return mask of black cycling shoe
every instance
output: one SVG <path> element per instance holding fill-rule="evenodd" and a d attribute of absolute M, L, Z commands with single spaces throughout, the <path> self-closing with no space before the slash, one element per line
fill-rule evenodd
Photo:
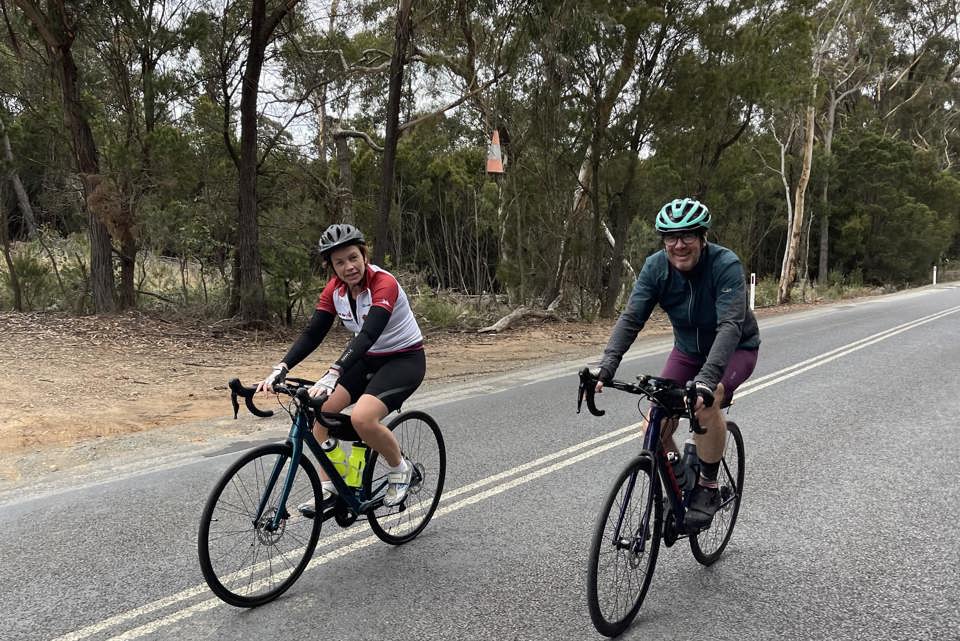
<path fill-rule="evenodd" d="M 698 531 L 707 527 L 711 524 L 714 515 L 720 507 L 720 493 L 718 488 L 709 488 L 698 484 L 694 489 L 691 498 L 690 503 L 685 515 L 684 524 L 688 531 Z"/>
<path fill-rule="evenodd" d="M 297 506 L 297 509 L 302 516 L 309 519 L 315 518 L 317 511 L 314 498 Z M 325 489 L 322 490 L 323 500 L 321 506 L 321 510 L 325 510 L 334 505 L 337 497 L 336 494 Z"/>

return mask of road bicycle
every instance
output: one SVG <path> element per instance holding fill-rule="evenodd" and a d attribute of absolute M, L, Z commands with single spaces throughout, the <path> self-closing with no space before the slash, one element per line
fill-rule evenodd
<path fill-rule="evenodd" d="M 597 630 L 608 637 L 617 636 L 628 627 L 639 611 L 653 576 L 661 541 L 668 547 L 683 538 L 688 538 L 693 555 L 702 565 L 709 566 L 718 560 L 730 540 L 740 507 L 744 477 L 744 446 L 739 427 L 727 420 L 727 439 L 718 475 L 720 506 L 710 525 L 703 529 L 689 530 L 684 525 L 691 490 L 699 473 L 698 463 L 670 460 L 660 439 L 664 422 L 687 417 L 692 432 L 704 433 L 693 412 L 699 393 L 708 407 L 714 401 L 708 392 L 698 391 L 693 382 L 682 385 L 660 377 L 644 375 L 635 384 L 615 380 L 604 383 L 604 389 L 611 388 L 642 396 L 652 403 L 641 451 L 622 469 L 604 502 L 595 526 L 589 555 L 587 591 L 590 616 Z M 605 414 L 595 405 L 596 372 L 584 367 L 580 372 L 577 413 L 586 399 L 588 410 L 597 417 Z M 681 487 L 677 470 L 688 480 Z"/>
<path fill-rule="evenodd" d="M 364 517 L 377 537 L 390 544 L 399 545 L 414 539 L 427 525 L 437 508 L 445 480 L 446 454 L 442 434 L 434 418 L 421 411 L 404 411 L 385 424 L 397 438 L 403 454 L 414 467 L 407 496 L 399 505 L 390 507 L 383 504 L 387 483 L 386 464 L 374 449 L 363 443 L 346 414 L 322 412 L 320 408 L 327 397 L 312 398 L 307 391 L 313 381 L 288 377 L 283 384 L 272 386 L 279 398 L 289 397 L 289 402 L 280 404 L 293 420 L 285 442 L 261 446 L 248 451 L 229 467 L 212 490 L 201 515 L 198 538 L 198 553 L 201 570 L 210 589 L 222 600 L 237 607 L 256 607 L 279 597 L 300 577 L 312 557 L 324 522 L 332 519 L 343 529 Z M 330 438 L 353 443 L 348 467 L 342 473 L 313 435 L 311 428 L 315 420 L 327 428 Z M 243 386 L 237 378 L 229 382 L 235 419 L 239 410 L 238 397 L 243 398 L 247 409 L 256 416 L 269 417 L 274 412 L 261 410 L 253 403 L 255 388 Z M 337 490 L 324 499 L 319 475 L 304 450 L 304 442 Z M 297 508 L 313 499 L 313 510 L 302 513 Z"/>

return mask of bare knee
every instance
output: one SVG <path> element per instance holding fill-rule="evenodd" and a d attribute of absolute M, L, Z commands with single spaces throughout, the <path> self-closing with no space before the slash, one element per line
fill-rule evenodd
<path fill-rule="evenodd" d="M 351 416 L 351 423 L 358 434 L 363 438 L 375 431 L 380 427 L 380 418 L 373 414 L 359 414 L 355 411 Z"/>

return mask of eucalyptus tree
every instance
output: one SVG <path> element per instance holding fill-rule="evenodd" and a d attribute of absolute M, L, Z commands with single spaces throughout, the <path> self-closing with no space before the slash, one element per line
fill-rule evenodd
<path fill-rule="evenodd" d="M 94 12 L 95 22 L 90 25 L 89 36 L 96 51 L 98 64 L 89 72 L 94 78 L 103 79 L 98 97 L 106 105 L 98 120 L 103 154 L 117 211 L 111 230 L 120 241 L 119 256 L 121 281 L 119 299 L 122 309 L 136 304 L 134 272 L 138 245 L 139 207 L 144 195 L 150 191 L 160 178 L 153 173 L 153 148 L 158 126 L 168 126 L 171 122 L 171 104 L 185 92 L 179 77 L 181 61 L 191 45 L 190 13 L 183 3 L 150 0 L 134 3 L 129 0 L 108 0 Z"/>
<path fill-rule="evenodd" d="M 19 174 L 16 161 L 14 157 L 7 128 L 4 122 L 7 118 L 5 114 L 0 113 L 0 149 L 3 153 L 0 158 L 5 166 L 4 169 L 13 189 L 21 216 L 29 238 L 35 238 L 38 232 L 36 220 L 31 202 Z"/>
<path fill-rule="evenodd" d="M 889 33 L 888 45 L 881 61 L 883 67 L 876 77 L 872 93 L 877 114 L 888 132 L 896 134 L 917 147 L 934 152 L 941 168 L 951 168 L 957 162 L 960 139 L 960 112 L 957 108 L 960 92 L 960 10 L 956 0 L 924 0 L 910 3 L 897 2 L 881 3 L 883 23 Z"/>
<path fill-rule="evenodd" d="M 633 75 L 637 57 L 637 49 L 643 32 L 662 17 L 658 9 L 645 4 L 623 3 L 602 3 L 569 6 L 574 3 L 561 2 L 551 8 L 555 15 L 570 18 L 575 26 L 568 38 L 562 38 L 563 47 L 559 53 L 564 56 L 572 86 L 568 88 L 581 104 L 583 136 L 579 136 L 581 152 L 571 206 L 562 220 L 556 264 L 543 298 L 544 305 L 551 304 L 562 295 L 573 237 L 579 234 L 583 219 L 593 205 L 595 215 L 597 201 L 593 199 L 595 180 L 603 156 L 607 149 L 607 133 L 615 107 L 619 104 L 622 93 Z M 557 17 L 552 17 L 551 23 L 556 24 Z"/>
<path fill-rule="evenodd" d="M 839 25 L 839 33 L 836 48 L 824 62 L 823 71 L 825 90 L 825 102 L 820 125 L 822 141 L 823 164 L 820 206 L 819 256 L 817 278 L 822 283 L 826 281 L 829 272 L 830 230 L 830 175 L 835 169 L 832 157 L 832 143 L 837 124 L 838 110 L 843 103 L 855 100 L 876 71 L 879 48 L 885 40 L 886 34 L 878 18 L 876 0 L 860 0 L 853 3 L 850 10 Z"/>
<path fill-rule="evenodd" d="M 801 171 L 796 185 L 793 205 L 794 213 L 788 233 L 788 239 L 777 291 L 777 303 L 790 301 L 790 289 L 797 277 L 797 266 L 804 221 L 806 201 L 806 191 L 810 179 L 815 138 L 815 129 L 817 109 L 819 105 L 819 88 L 823 66 L 839 32 L 839 27 L 850 9 L 851 0 L 834 0 L 827 3 L 823 10 L 817 12 L 813 18 L 817 25 L 814 33 L 808 80 L 808 96 L 804 110 L 803 123 L 803 137 Z"/>
<path fill-rule="evenodd" d="M 206 37 L 199 44 L 205 94 L 221 109 L 223 142 L 237 169 L 238 181 L 238 199 L 234 240 L 232 311 L 245 320 L 259 322 L 267 319 L 268 311 L 262 274 L 257 187 L 258 169 L 285 135 L 286 124 L 303 114 L 297 107 L 288 117 L 280 113 L 274 119 L 286 119 L 280 126 L 271 125 L 263 110 L 269 107 L 288 111 L 289 101 L 283 97 L 276 99 L 261 90 L 261 78 L 265 65 L 279 77 L 279 71 L 272 66 L 278 51 L 277 38 L 287 36 L 281 25 L 298 4 L 298 0 L 254 0 L 246 3 L 228 0 L 220 4 L 210 4 L 205 9 Z M 261 127 L 269 134 L 261 146 Z M 287 87 L 279 86 L 276 91 L 285 91 Z"/>
<path fill-rule="evenodd" d="M 838 261 L 847 274 L 859 273 L 866 282 L 877 283 L 902 282 L 924 278 L 946 253 L 960 229 L 960 181 L 956 176 L 938 170 L 936 154 L 917 148 L 909 142 L 886 135 L 878 122 L 864 131 L 841 131 L 836 149 L 837 159 L 835 213 L 842 223 L 838 230 L 839 241 L 835 247 Z"/>
<path fill-rule="evenodd" d="M 645 190 L 644 197 L 657 202 L 683 194 L 707 198 L 724 154 L 752 130 L 759 110 L 784 90 L 784 81 L 795 69 L 797 27 L 789 20 L 790 13 L 782 7 L 762 2 L 740 2 L 668 5 L 664 19 L 654 24 L 642 40 L 636 83 L 625 92 L 626 114 L 612 139 L 630 143 L 630 168 L 625 174 L 626 182 L 613 192 L 616 199 L 606 208 L 613 230 L 612 277 L 603 283 L 601 313 L 611 315 L 619 286 L 619 255 L 635 208 L 639 206 L 651 211 L 656 204 L 632 199 L 637 170 L 643 173 L 657 172 L 659 188 Z M 648 158 L 639 164 L 641 154 Z"/>
<path fill-rule="evenodd" d="M 487 176 L 489 182 L 477 187 L 478 203 L 492 204 L 495 195 L 496 218 L 486 230 L 496 233 L 495 269 L 503 275 L 516 272 L 516 264 L 521 262 L 523 249 L 514 232 L 519 212 L 516 206 L 517 194 L 511 162 L 517 161 L 520 141 L 510 138 L 514 123 L 510 109 L 520 75 L 530 63 L 531 42 L 520 18 L 528 5 L 522 0 L 423 0 L 423 12 L 436 17 L 419 25 L 413 48 L 416 68 L 431 104 L 445 103 L 450 95 L 459 95 L 461 103 L 444 123 L 456 120 L 460 124 L 448 127 L 460 133 L 459 143 L 465 148 L 457 156 L 470 156 L 480 151 L 496 130 L 500 145 L 501 157 L 508 168 L 504 174 Z M 500 284 L 514 303 L 523 300 L 516 283 L 507 276 Z M 482 159 L 474 168 L 476 177 L 485 177 Z M 482 230 L 476 229 L 475 245 L 480 245 Z M 405 124 L 404 133 L 413 130 Z M 421 111 L 431 112 L 431 105 Z"/>
<path fill-rule="evenodd" d="M 113 311 L 115 307 L 111 244 L 108 222 L 112 209 L 108 207 L 97 209 L 94 196 L 96 190 L 102 183 L 100 172 L 100 152 L 94 136 L 88 108 L 82 98 L 85 81 L 74 59 L 73 46 L 86 27 L 84 20 L 88 17 L 92 2 L 85 1 L 51 0 L 42 4 L 33 0 L 13 0 L 35 29 L 44 44 L 57 71 L 62 95 L 65 123 L 71 135 L 76 169 L 80 176 L 86 203 L 90 249 L 90 278 L 94 310 L 100 313 Z"/>
<path fill-rule="evenodd" d="M 0 77 L 8 79 L 9 85 L 0 87 L 0 163 L 2 167 L 1 176 L 5 173 L 13 189 L 18 209 L 28 238 L 37 238 L 38 227 L 32 203 L 20 175 L 19 162 L 15 157 L 8 130 L 11 119 L 11 104 L 16 104 L 22 91 L 21 83 L 16 79 L 18 66 L 11 51 L 2 43 L 0 43 Z"/>

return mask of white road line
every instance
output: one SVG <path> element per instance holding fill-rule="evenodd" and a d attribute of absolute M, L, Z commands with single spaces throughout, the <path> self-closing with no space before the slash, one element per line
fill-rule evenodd
<path fill-rule="evenodd" d="M 437 519 L 541 477 L 569 466 L 613 448 L 631 442 L 638 443 L 634 434 L 607 443 L 587 452 L 581 453 L 484 491 L 467 497 L 437 510 L 433 518 Z M 224 604 L 219 598 L 211 598 L 162 618 L 129 630 L 117 636 L 111 637 L 110 641 L 131 641 L 196 614 Z M 368 536 L 346 546 L 313 559 L 307 567 L 306 571 L 373 544 L 380 540 L 375 536 Z"/>
<path fill-rule="evenodd" d="M 958 306 L 905 323 L 853 342 L 800 362 L 778 371 L 756 379 L 750 379 L 743 387 L 754 386 L 766 380 L 776 378 L 793 369 L 804 368 L 810 364 L 820 362 L 835 355 L 843 355 L 879 341 L 901 332 L 953 313 L 960 311 L 960 306 Z M 742 395 L 738 390 L 738 397 Z"/>
<path fill-rule="evenodd" d="M 755 392 L 809 370 L 827 363 L 911 329 L 960 311 L 960 306 L 958 306 L 893 328 L 828 352 L 752 381 L 752 385 L 745 384 L 742 388 L 737 390 L 736 396 L 739 398 Z"/>
<path fill-rule="evenodd" d="M 161 610 L 209 591 L 207 584 L 203 583 L 173 595 L 157 600 L 140 607 L 130 610 L 56 638 L 54 641 L 80 641 L 105 630 L 156 611 Z M 636 423 L 591 439 L 540 458 L 493 475 L 476 482 L 445 492 L 442 497 L 438 514 L 449 509 L 444 505 L 456 496 L 471 492 L 559 458 L 638 428 L 641 423 Z M 358 530 L 347 529 L 328 537 L 322 536 L 318 546 L 322 548 L 358 535 Z M 353 549 L 352 544 L 315 559 L 308 567 L 314 567 L 318 561 L 324 562 L 336 558 Z M 220 601 L 214 599 L 214 606 Z"/>
<path fill-rule="evenodd" d="M 636 435 L 632 434 L 619 439 L 615 437 L 637 430 L 638 422 L 569 447 L 445 493 L 434 519 L 441 517 L 626 443 L 637 442 Z M 960 311 L 958 306 L 883 331 L 745 383 L 737 392 L 738 399 L 756 392 L 908 330 Z M 207 592 L 207 585 L 201 584 L 194 587 L 85 627 L 57 638 L 53 641 L 79 641 L 134 619 L 165 608 Z M 113 641 L 130 641 L 194 615 L 224 604 L 217 598 L 212 598 L 112 637 Z M 308 570 L 368 546 L 379 540 L 374 536 L 368 536 L 314 558 L 308 566 Z M 450 499 L 482 488 L 534 468 L 538 469 L 452 503 Z M 323 540 L 321 544 L 325 546 L 356 535 L 357 531 L 346 530 Z M 539 467 L 559 458 L 564 460 L 543 467 Z M 582 449 L 597 446 L 586 453 Z"/>

